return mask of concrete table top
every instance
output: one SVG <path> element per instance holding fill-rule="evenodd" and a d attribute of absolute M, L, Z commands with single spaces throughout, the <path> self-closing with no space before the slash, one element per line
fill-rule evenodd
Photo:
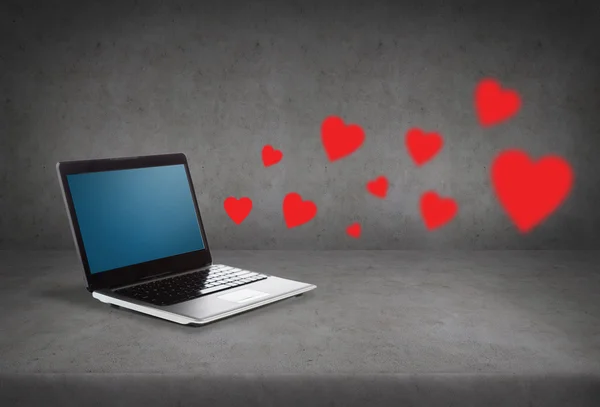
<path fill-rule="evenodd" d="M 199 375 L 203 377 L 265 376 L 340 377 L 390 375 L 466 375 L 591 377 L 600 379 L 600 252 L 502 251 L 447 252 L 389 251 L 331 251 L 327 252 L 275 251 L 214 251 L 214 261 L 315 284 L 319 287 L 310 293 L 202 327 L 183 326 L 99 303 L 85 290 L 83 272 L 74 251 L 34 252 L 4 251 L 0 253 L 0 327 L 0 376 L 13 377 L 44 374 L 165 375 Z"/>
<path fill-rule="evenodd" d="M 214 253 L 214 261 L 317 284 L 316 291 L 203 327 L 185 327 L 100 303 L 85 290 L 82 270 L 74 252 L 0 252 L 0 318 L 3 334 L 0 338 L 0 372 L 126 372 L 306 373 L 497 372 L 600 372 L 600 252 L 434 252 L 352 251 L 326 252 L 237 251 Z"/>

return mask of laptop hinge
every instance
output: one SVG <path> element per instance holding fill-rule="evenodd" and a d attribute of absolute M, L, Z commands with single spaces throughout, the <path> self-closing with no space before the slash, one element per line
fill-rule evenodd
<path fill-rule="evenodd" d="M 141 278 L 135 283 L 140 282 L 156 279 L 168 275 L 173 274 L 177 274 L 177 272 L 175 271 L 167 271 L 167 272 L 156 274 L 149 276 Z"/>
<path fill-rule="evenodd" d="M 140 283 L 157 279 L 171 275 L 176 275 L 189 272 L 200 270 L 211 266 L 213 262 L 211 262 L 201 267 L 187 270 L 169 271 L 162 273 L 153 275 L 138 279 L 134 282 L 130 282 L 125 284 L 121 284 L 105 288 L 112 290 L 132 285 L 136 285 Z M 88 291 L 93 292 L 95 288 L 91 287 L 87 287 Z"/>

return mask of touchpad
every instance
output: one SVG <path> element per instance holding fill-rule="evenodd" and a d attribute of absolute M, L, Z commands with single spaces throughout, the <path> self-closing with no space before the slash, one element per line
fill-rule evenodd
<path fill-rule="evenodd" d="M 242 289 L 237 291 L 220 296 L 217 298 L 232 302 L 240 303 L 244 303 L 252 300 L 264 297 L 270 295 L 264 292 L 248 289 Z"/>

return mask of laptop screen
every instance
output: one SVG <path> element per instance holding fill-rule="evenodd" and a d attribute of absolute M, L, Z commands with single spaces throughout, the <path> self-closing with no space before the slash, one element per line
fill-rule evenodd
<path fill-rule="evenodd" d="M 181 164 L 177 165 L 67 175 L 67 180 L 71 194 L 74 208 L 91 274 L 205 249 L 185 166 Z"/>

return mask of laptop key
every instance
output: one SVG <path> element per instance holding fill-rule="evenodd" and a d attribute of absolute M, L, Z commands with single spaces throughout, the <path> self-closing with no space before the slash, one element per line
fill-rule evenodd
<path fill-rule="evenodd" d="M 202 295 L 210 294 L 210 293 L 222 290 L 228 288 L 229 288 L 229 286 L 224 284 L 222 285 L 220 285 L 205 289 L 201 290 L 199 293 Z"/>

